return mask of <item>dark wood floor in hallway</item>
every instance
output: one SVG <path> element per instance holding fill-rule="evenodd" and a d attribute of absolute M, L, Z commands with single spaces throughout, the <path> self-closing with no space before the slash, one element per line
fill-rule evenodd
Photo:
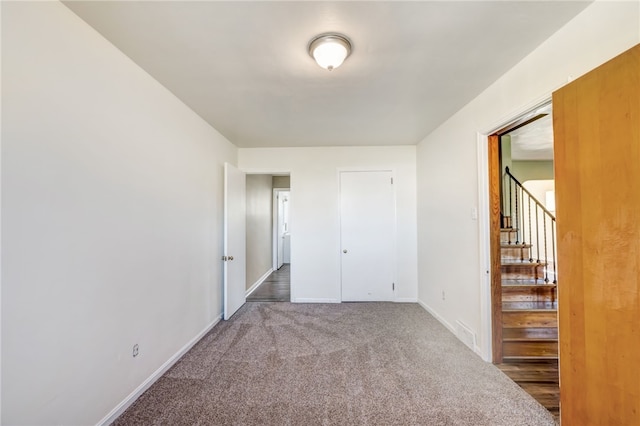
<path fill-rule="evenodd" d="M 271 273 L 267 279 L 247 297 L 247 302 L 262 302 L 266 301 L 273 302 L 290 302 L 290 264 L 285 264 L 279 269 Z"/>
<path fill-rule="evenodd" d="M 558 423 L 560 410 L 559 403 L 560 397 L 558 359 L 542 361 L 536 360 L 504 363 L 496 365 L 499 369 L 514 381 L 549 411 L 555 418 Z"/>

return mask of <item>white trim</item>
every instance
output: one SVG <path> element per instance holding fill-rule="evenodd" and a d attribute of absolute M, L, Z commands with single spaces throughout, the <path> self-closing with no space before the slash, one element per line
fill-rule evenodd
<path fill-rule="evenodd" d="M 546 105 L 551 103 L 552 97 L 551 93 L 547 93 L 536 100 L 516 109 L 511 113 L 508 114 L 481 129 L 479 133 L 486 136 L 493 134 L 498 131 L 507 127 L 521 118 L 526 115 L 533 113 Z"/>
<path fill-rule="evenodd" d="M 297 299 L 292 299 L 292 303 L 340 303 L 342 302 L 338 299 L 330 298 L 295 298 Z"/>
<path fill-rule="evenodd" d="M 525 115 L 533 113 L 540 108 L 551 103 L 551 94 L 547 93 L 542 97 L 516 110 L 512 113 L 480 131 L 477 134 L 478 189 L 479 211 L 478 219 L 479 255 L 481 296 L 480 303 L 480 316 L 481 320 L 480 329 L 480 345 L 476 347 L 476 351 L 485 361 L 492 362 L 492 327 L 491 304 L 491 265 L 490 234 L 489 189 L 488 175 L 489 171 L 488 164 L 488 136 L 508 126 Z"/>
<path fill-rule="evenodd" d="M 489 184 L 488 176 L 489 172 L 488 161 L 488 136 L 478 133 L 477 138 L 478 184 L 478 199 L 479 203 L 478 216 L 479 269 L 480 283 L 480 316 L 481 320 L 480 329 L 479 355 L 486 361 L 492 361 L 492 333 L 491 276 L 490 237 Z"/>
<path fill-rule="evenodd" d="M 418 303 L 418 299 L 416 298 L 398 298 L 393 302 L 398 303 Z"/>
<path fill-rule="evenodd" d="M 278 230 L 279 214 L 279 201 L 278 197 L 281 192 L 289 192 L 289 200 L 291 197 L 291 193 L 290 188 L 272 188 L 272 271 L 278 270 L 278 255 L 279 249 L 278 245 L 279 241 Z"/>
<path fill-rule="evenodd" d="M 219 314 L 215 319 L 175 354 L 170 358 L 129 395 L 101 420 L 96 424 L 99 426 L 105 426 L 112 423 L 127 409 L 148 389 L 186 353 L 211 330 L 214 326 L 220 322 L 223 314 Z"/>
<path fill-rule="evenodd" d="M 433 309 L 430 307 L 424 302 L 419 299 L 418 298 L 417 303 L 421 306 L 430 314 L 443 325 L 453 334 L 456 335 L 456 331 L 454 327 L 449 323 Z"/>
<path fill-rule="evenodd" d="M 257 174 L 261 175 L 284 176 L 290 176 L 291 172 L 290 169 L 286 169 L 264 168 L 240 168 L 247 174 L 255 175 Z"/>
<path fill-rule="evenodd" d="M 418 298 L 417 303 L 422 307 L 437 320 L 461 342 L 466 347 L 468 347 L 462 340 L 458 335 L 455 327 L 448 322 L 427 304 L 419 299 Z M 480 357 L 482 358 L 481 348 L 476 345 L 475 343 L 474 348 L 469 348 Z"/>
<path fill-rule="evenodd" d="M 246 297 L 247 297 L 253 292 L 257 289 L 257 287 L 265 281 L 273 271 L 273 269 L 271 268 L 262 276 L 247 290 L 246 291 Z"/>
<path fill-rule="evenodd" d="M 277 270 L 278 254 L 277 238 L 278 206 L 278 195 L 279 189 L 276 188 L 272 188 L 272 267 L 272 271 Z"/>

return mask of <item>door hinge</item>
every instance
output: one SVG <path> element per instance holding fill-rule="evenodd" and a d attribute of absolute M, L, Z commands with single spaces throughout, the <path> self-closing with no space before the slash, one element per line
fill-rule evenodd
<path fill-rule="evenodd" d="M 393 186 L 393 176 L 391 179 L 391 183 Z"/>
<path fill-rule="evenodd" d="M 395 283 L 392 283 L 392 290 L 395 290 Z"/>

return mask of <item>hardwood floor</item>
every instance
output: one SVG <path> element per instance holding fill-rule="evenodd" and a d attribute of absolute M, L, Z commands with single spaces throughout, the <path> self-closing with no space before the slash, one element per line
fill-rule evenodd
<path fill-rule="evenodd" d="M 269 301 L 270 302 L 290 302 L 290 264 L 284 264 L 279 270 L 272 272 L 266 280 L 252 293 L 247 298 L 247 302 Z"/>
<path fill-rule="evenodd" d="M 518 238 L 516 228 L 502 228 L 500 232 L 500 281 L 496 276 L 496 284 L 501 284 L 492 295 L 500 302 L 493 308 L 498 310 L 498 321 L 494 320 L 494 332 L 498 337 L 500 347 L 494 353 L 494 359 L 498 362 L 497 367 L 548 410 L 559 424 L 560 416 L 560 398 L 559 381 L 556 283 L 546 282 L 541 280 L 544 264 L 525 261 L 533 258 L 530 244 L 510 243 Z"/>
<path fill-rule="evenodd" d="M 552 413 L 558 423 L 560 410 L 559 403 L 560 397 L 558 359 L 552 360 L 542 360 L 522 361 L 497 364 L 497 367 Z"/>

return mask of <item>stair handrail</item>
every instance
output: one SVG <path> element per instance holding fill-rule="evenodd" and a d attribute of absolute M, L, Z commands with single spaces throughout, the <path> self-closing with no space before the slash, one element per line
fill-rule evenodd
<path fill-rule="evenodd" d="M 506 174 L 526 193 L 545 213 L 551 217 L 554 222 L 556 220 L 555 215 L 548 210 L 533 194 L 525 188 L 522 184 L 514 175 L 510 173 L 508 165 L 505 169 Z"/>
<path fill-rule="evenodd" d="M 502 217 L 510 217 L 509 228 L 513 228 L 513 220 L 515 217 L 515 233 L 516 239 L 515 244 L 526 244 L 526 229 L 522 228 L 528 225 L 530 243 L 529 256 L 529 262 L 534 263 L 533 254 L 533 221 L 531 213 L 531 200 L 534 204 L 535 214 L 536 262 L 539 264 L 542 257 L 544 268 L 544 282 L 549 283 L 549 273 L 551 273 L 553 279 L 553 283 L 557 284 L 556 230 L 556 220 L 555 215 L 548 210 L 532 193 L 525 188 L 522 184 L 510 171 L 509 167 L 505 167 L 505 177 L 509 177 L 509 195 L 508 200 L 503 197 L 501 209 Z M 552 264 L 549 266 L 547 230 L 547 220 L 550 220 L 551 244 L 551 248 L 552 256 L 551 260 Z M 525 193 L 528 198 L 528 223 L 525 224 Z M 542 248 L 545 253 L 541 256 L 540 234 L 543 233 L 543 243 Z M 542 211 L 542 231 L 540 228 L 538 212 Z M 507 201 L 509 205 L 508 215 L 505 214 Z M 513 198 L 515 198 L 515 216 L 514 218 Z M 510 232 L 508 244 L 512 244 Z M 523 255 L 521 255 L 521 262 L 525 261 Z M 516 186 L 512 190 L 512 181 Z"/>

